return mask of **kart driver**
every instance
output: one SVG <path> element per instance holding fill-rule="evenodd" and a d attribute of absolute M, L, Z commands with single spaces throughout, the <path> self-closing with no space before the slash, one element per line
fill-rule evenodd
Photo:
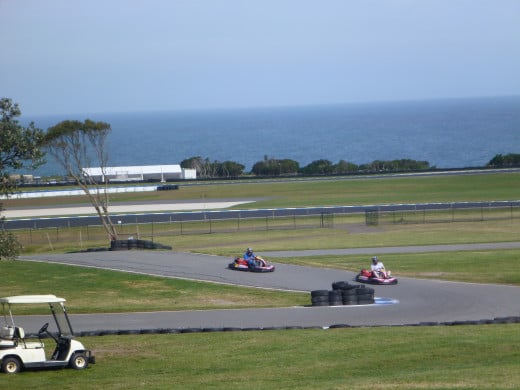
<path fill-rule="evenodd" d="M 255 261 L 257 256 L 254 253 L 252 248 L 247 248 L 247 249 L 243 256 L 243 259 L 247 261 L 247 262 L 250 267 L 254 267 L 255 265 Z"/>
<path fill-rule="evenodd" d="M 371 269 L 373 277 L 380 278 L 386 278 L 386 273 L 384 264 L 376 257 L 378 256 L 373 256 L 372 259 Z"/>

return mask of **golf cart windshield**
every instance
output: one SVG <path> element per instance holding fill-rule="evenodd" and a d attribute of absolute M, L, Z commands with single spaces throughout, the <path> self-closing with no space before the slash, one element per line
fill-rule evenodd
<path fill-rule="evenodd" d="M 64 306 L 62 303 L 49 303 L 59 331 L 60 336 L 73 336 L 73 332 Z"/>

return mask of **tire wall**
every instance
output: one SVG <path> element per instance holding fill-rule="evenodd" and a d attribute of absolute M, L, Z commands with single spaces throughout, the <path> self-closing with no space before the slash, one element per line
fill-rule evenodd
<path fill-rule="evenodd" d="M 332 290 L 317 290 L 311 291 L 311 302 L 312 306 L 328 306 L 351 305 L 366 305 L 375 303 L 374 296 L 374 288 L 368 288 L 363 285 L 356 284 L 354 285 L 344 281 L 340 282 L 336 282 L 332 283 Z"/>

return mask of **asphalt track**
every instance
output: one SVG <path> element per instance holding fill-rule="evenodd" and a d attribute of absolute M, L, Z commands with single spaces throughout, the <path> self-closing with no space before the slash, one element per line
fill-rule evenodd
<path fill-rule="evenodd" d="M 516 317 L 520 315 L 520 287 L 427 280 L 399 277 L 399 284 L 391 286 L 375 286 L 376 304 L 363 306 L 336 306 L 314 307 L 310 306 L 262 309 L 237 309 L 111 314 L 89 314 L 71 315 L 71 321 L 75 332 L 108 331 L 112 330 L 187 329 L 211 330 L 220 329 L 245 329 L 301 327 L 362 326 L 388 326 L 454 323 L 477 321 L 488 322 L 497 318 Z M 276 272 L 263 274 L 232 271 L 227 268 L 230 258 L 215 256 L 164 251 L 130 251 L 112 251 L 26 256 L 20 260 L 51 262 L 86 267 L 93 267 L 166 277 L 179 278 L 262 288 L 307 292 L 320 289 L 330 290 L 333 281 L 353 281 L 354 273 L 345 271 L 283 264 L 276 264 Z M 49 316 L 23 316 L 17 318 L 19 325 L 24 327 L 28 333 L 35 332 L 44 322 L 51 322 Z M 506 243 L 457 246 L 450 246 L 449 250 L 462 250 L 483 249 L 483 247 L 518 248 L 520 243 Z M 379 252 L 442 251 L 449 249 L 444 246 L 429 246 L 431 247 L 379 248 Z M 356 249 L 355 253 L 369 256 L 375 253 L 375 248 Z M 283 252 L 265 252 L 265 256 L 284 256 Z M 307 251 L 299 253 L 291 252 L 291 256 L 315 254 Z M 351 253 L 346 250 L 336 250 L 335 253 Z"/>

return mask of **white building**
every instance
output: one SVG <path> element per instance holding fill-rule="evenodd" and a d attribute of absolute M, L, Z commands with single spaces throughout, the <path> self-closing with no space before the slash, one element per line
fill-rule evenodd
<path fill-rule="evenodd" d="M 89 176 L 98 181 L 104 181 L 104 177 L 110 181 L 140 181 L 157 180 L 164 182 L 171 180 L 188 179 L 196 179 L 196 169 L 185 169 L 176 163 L 175 165 L 159 165 L 137 166 L 129 166 L 105 167 L 104 174 L 102 169 L 99 167 L 83 168 L 82 170 L 84 174 Z"/>

